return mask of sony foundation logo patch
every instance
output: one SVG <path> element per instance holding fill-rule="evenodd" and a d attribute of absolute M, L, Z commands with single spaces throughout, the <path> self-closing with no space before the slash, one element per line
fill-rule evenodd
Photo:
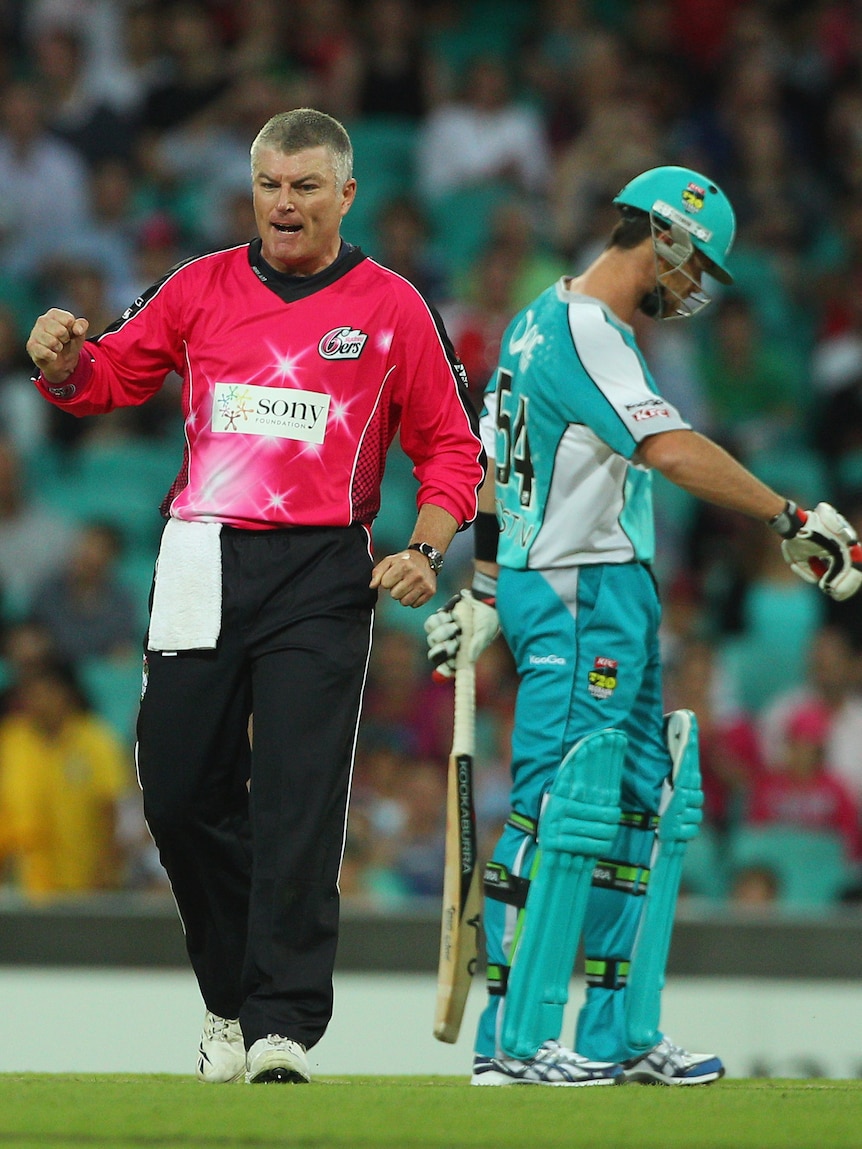
<path fill-rule="evenodd" d="M 218 382 L 214 387 L 211 427 L 214 432 L 249 434 L 290 439 L 319 444 L 323 443 L 330 401 L 330 395 L 298 390 Z"/>
<path fill-rule="evenodd" d="M 348 326 L 343 326 L 331 330 L 323 336 L 318 345 L 318 351 L 323 358 L 330 360 L 344 359 L 351 360 L 358 359 L 367 340 L 368 336 L 359 329 L 354 329 Z"/>

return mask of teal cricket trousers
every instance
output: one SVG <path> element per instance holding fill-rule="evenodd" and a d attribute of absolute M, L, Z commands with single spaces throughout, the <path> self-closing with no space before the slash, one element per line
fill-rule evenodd
<path fill-rule="evenodd" d="M 597 730 L 616 727 L 629 737 L 621 790 L 622 821 L 609 857 L 596 867 L 582 936 L 587 967 L 587 997 L 580 1011 L 574 1047 L 581 1055 L 613 1062 L 639 1053 L 627 1044 L 624 1025 L 625 983 L 646 890 L 662 786 L 672 768 L 663 733 L 663 703 L 658 635 L 660 608 L 653 576 L 642 564 L 596 564 L 550 572 L 501 570 L 498 586 L 498 606 L 502 630 L 515 658 L 520 678 L 512 742 L 511 815 L 487 869 L 485 909 L 489 998 L 478 1027 L 476 1053 L 487 1056 L 497 1055 L 509 962 L 537 853 L 535 832 L 544 797 L 564 756 L 579 739 Z"/>

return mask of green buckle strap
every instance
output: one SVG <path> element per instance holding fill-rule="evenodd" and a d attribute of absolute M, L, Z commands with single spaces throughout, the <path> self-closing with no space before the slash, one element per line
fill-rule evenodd
<path fill-rule="evenodd" d="M 627 981 L 631 963 L 627 961 L 608 959 L 586 958 L 585 963 L 586 982 L 588 986 L 616 990 L 624 987 Z"/>
<path fill-rule="evenodd" d="M 492 899 L 514 907 L 520 910 L 525 907 L 530 883 L 529 879 L 511 874 L 505 865 L 490 860 L 486 865 L 483 877 L 483 885 L 485 896 Z"/>
<path fill-rule="evenodd" d="M 592 885 L 598 888 L 615 890 L 637 896 L 642 896 L 646 895 L 650 874 L 649 868 L 611 860 L 602 859 L 597 862 L 593 870 Z"/>
<path fill-rule="evenodd" d="M 507 988 L 510 967 L 507 965 L 492 963 L 488 963 L 486 970 L 486 983 L 489 996 L 504 996 Z"/>
<path fill-rule="evenodd" d="M 537 838 L 537 830 L 538 824 L 536 820 L 513 810 L 508 817 L 506 824 L 516 829 L 523 831 L 533 838 Z"/>
<path fill-rule="evenodd" d="M 660 820 L 659 815 L 641 812 L 631 811 L 623 811 L 621 815 L 619 825 L 626 827 L 644 830 L 651 830 L 655 831 L 658 827 Z"/>

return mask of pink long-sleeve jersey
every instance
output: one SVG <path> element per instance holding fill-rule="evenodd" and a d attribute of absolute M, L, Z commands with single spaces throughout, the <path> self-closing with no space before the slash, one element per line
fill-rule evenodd
<path fill-rule="evenodd" d="M 386 452 L 397 430 L 419 483 L 417 503 L 439 505 L 463 525 L 475 516 L 484 458 L 461 367 L 439 322 L 417 291 L 405 280 L 352 248 L 324 271 L 306 280 L 277 274 L 260 257 L 260 241 L 194 258 L 178 266 L 134 303 L 108 331 L 86 342 L 75 371 L 63 385 L 51 386 L 41 376 L 36 383 L 52 402 L 81 417 L 147 401 L 172 370 L 182 377 L 186 445 L 182 467 L 162 507 L 172 517 L 254 529 L 293 526 L 340 526 L 371 522 L 378 510 Z"/>

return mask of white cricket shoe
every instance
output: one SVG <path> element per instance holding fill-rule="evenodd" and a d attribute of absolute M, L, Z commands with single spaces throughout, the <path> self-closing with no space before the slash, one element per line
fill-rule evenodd
<path fill-rule="evenodd" d="M 307 1083 L 310 1079 L 305 1047 L 299 1043 L 277 1034 L 271 1034 L 254 1042 L 247 1054 L 246 1071 L 246 1082 L 251 1083 Z"/>
<path fill-rule="evenodd" d="M 682 1048 L 665 1036 L 657 1045 L 647 1052 L 622 1063 L 622 1068 L 626 1081 L 635 1083 L 685 1086 L 710 1084 L 723 1076 L 725 1072 L 724 1065 L 716 1055 L 692 1053 Z"/>
<path fill-rule="evenodd" d="M 240 1081 L 244 1074 L 246 1066 L 246 1055 L 242 1032 L 238 1019 L 225 1019 L 211 1012 L 207 1011 L 199 1047 L 196 1075 L 199 1080 L 209 1083 L 230 1083 Z"/>
<path fill-rule="evenodd" d="M 623 1084 L 625 1080 L 620 1066 L 612 1063 L 592 1061 L 564 1047 L 554 1040 L 547 1040 L 539 1049 L 534 1058 L 525 1060 L 503 1057 L 475 1056 L 471 1085 L 484 1086 L 535 1085 L 564 1086 L 585 1086 Z"/>

